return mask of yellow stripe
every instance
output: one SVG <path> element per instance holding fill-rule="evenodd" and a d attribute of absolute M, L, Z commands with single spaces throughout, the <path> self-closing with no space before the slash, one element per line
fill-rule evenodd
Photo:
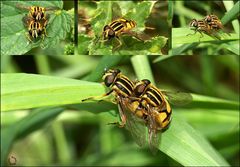
<path fill-rule="evenodd" d="M 113 29 L 115 30 L 113 31 L 119 31 L 125 27 L 121 24 Z M 120 27 L 122 26 L 122 28 L 118 30 L 116 30 Z"/>
<path fill-rule="evenodd" d="M 129 83 L 129 86 L 130 84 L 133 88 L 134 85 L 132 81 L 130 80 L 128 79 L 130 78 L 125 77 L 127 76 L 121 75 L 121 78 L 127 82 Z"/>
<path fill-rule="evenodd" d="M 156 87 L 152 85 L 151 86 L 150 88 L 155 92 L 160 95 L 161 98 L 164 99 L 165 99 L 165 97 L 160 90 Z"/>
<path fill-rule="evenodd" d="M 123 18 L 119 19 L 118 20 L 118 21 L 125 22 L 127 22 L 127 20 Z"/>
<path fill-rule="evenodd" d="M 159 103 L 157 104 L 155 104 L 156 103 L 149 98 L 148 99 L 152 101 L 153 104 L 154 102 L 155 105 L 161 104 L 161 102 L 152 92 L 148 91 L 146 93 L 150 94 L 153 98 L 154 96 L 154 99 Z"/>
<path fill-rule="evenodd" d="M 124 86 L 124 89 L 128 91 L 129 95 L 130 94 L 133 92 L 127 88 L 123 83 L 117 81 L 116 83 L 120 84 L 123 88 Z M 123 92 L 122 89 L 121 91 Z M 124 93 L 125 93 L 125 92 L 124 91 Z"/>

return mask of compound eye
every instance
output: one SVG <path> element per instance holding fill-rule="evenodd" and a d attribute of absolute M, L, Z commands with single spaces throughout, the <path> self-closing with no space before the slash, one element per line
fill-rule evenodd
<path fill-rule="evenodd" d="M 144 82 L 146 86 L 150 84 L 151 82 L 147 79 L 143 79 L 142 81 Z"/>
<path fill-rule="evenodd" d="M 118 73 L 122 72 L 118 69 L 115 69 L 116 74 L 117 73 Z"/>
<path fill-rule="evenodd" d="M 115 76 L 114 75 L 110 75 L 106 77 L 104 81 L 105 84 L 108 88 L 111 84 L 112 86 L 112 84 L 114 81 Z"/>

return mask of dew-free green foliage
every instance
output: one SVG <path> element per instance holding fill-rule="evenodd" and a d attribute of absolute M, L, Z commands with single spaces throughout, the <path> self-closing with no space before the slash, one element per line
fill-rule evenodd
<path fill-rule="evenodd" d="M 56 45 L 61 40 L 65 39 L 68 32 L 70 32 L 72 20 L 70 16 L 66 11 L 62 9 L 63 5 L 63 1 L 31 1 L 33 2 L 27 1 L 5 1 L 1 3 L 1 55 L 21 55 L 36 47 L 48 48 Z M 36 41 L 30 42 L 27 37 L 28 32 L 26 27 L 24 26 L 23 17 L 28 14 L 28 10 L 24 9 L 20 9 L 15 6 L 18 4 L 28 7 L 30 6 L 53 7 L 57 8 L 55 10 L 46 12 L 50 17 L 47 26 L 46 30 L 48 35 L 42 40 L 40 36 Z"/>
<path fill-rule="evenodd" d="M 122 1 L 124 2 L 118 1 L 114 2 L 108 1 L 102 1 L 97 3 L 97 7 L 94 12 L 90 21 L 91 27 L 94 33 L 94 37 L 89 37 L 86 35 L 80 33 L 78 37 L 82 44 L 79 43 L 78 50 L 79 54 L 100 55 L 123 55 L 146 54 L 161 54 L 161 49 L 166 45 L 168 38 L 163 36 L 156 36 L 152 38 L 149 38 L 145 41 L 140 41 L 133 37 L 128 35 L 124 35 L 119 38 L 123 44 L 119 49 L 113 50 L 118 45 L 118 41 L 115 39 L 108 41 L 103 42 L 102 34 L 104 26 L 109 24 L 114 20 L 122 17 L 126 19 L 130 19 L 136 21 L 137 27 L 132 30 L 142 35 L 145 28 L 145 23 L 151 12 L 153 6 L 155 2 L 153 1 L 147 1 L 135 3 L 130 1 Z M 81 8 L 81 2 L 80 5 Z"/>
<path fill-rule="evenodd" d="M 88 96 L 89 94 L 85 95 L 83 90 L 94 90 L 97 91 L 90 96 L 95 96 L 99 94 L 104 94 L 104 89 L 101 84 L 97 84 L 89 83 L 85 81 L 72 80 L 70 79 L 56 78 L 45 76 L 41 76 L 30 74 L 2 74 L 1 77 L 3 86 L 2 89 L 2 101 L 1 110 L 4 111 L 31 108 L 47 106 L 62 105 L 66 104 L 77 103 Z M 89 85 L 93 85 L 90 89 Z M 13 91 L 12 87 L 16 87 Z M 18 100 L 18 103 L 13 103 Z M 39 86 L 40 83 L 41 89 Z M 18 82 L 15 81 L 18 80 Z"/>

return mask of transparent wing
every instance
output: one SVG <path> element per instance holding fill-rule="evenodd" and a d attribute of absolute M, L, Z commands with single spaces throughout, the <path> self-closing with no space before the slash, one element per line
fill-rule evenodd
<path fill-rule="evenodd" d="M 29 24 L 31 20 L 31 18 L 29 18 L 26 14 L 22 19 L 23 23 L 26 29 L 27 27 L 28 29 Z"/>
<path fill-rule="evenodd" d="M 51 11 L 59 9 L 59 7 L 52 6 L 50 7 L 46 7 L 45 10 L 47 11 Z"/>
<path fill-rule="evenodd" d="M 112 21 L 116 20 L 117 19 L 122 17 L 122 12 L 120 7 L 118 3 L 114 2 L 112 4 Z"/>
<path fill-rule="evenodd" d="M 119 110 L 119 111 L 122 110 L 121 112 L 123 112 L 126 117 L 126 126 L 125 126 L 128 131 L 130 131 L 131 134 L 135 142 L 141 147 L 145 145 L 146 143 L 146 128 L 144 120 L 143 120 L 139 118 L 127 108 L 127 103 L 130 102 L 126 99 L 121 99 L 119 105 L 118 104 Z"/>
<path fill-rule="evenodd" d="M 157 122 L 155 120 L 154 112 L 157 112 L 152 109 L 151 108 L 149 113 L 148 120 L 148 141 L 151 152 L 155 155 L 156 155 L 157 151 L 158 153 L 161 137 L 161 131 L 158 131 L 157 128 Z"/>
<path fill-rule="evenodd" d="M 141 33 L 133 31 L 129 31 L 131 30 L 121 33 L 124 34 L 135 37 L 136 38 L 141 41 L 146 41 L 151 39 L 151 36 L 148 35 L 142 32 Z"/>
<path fill-rule="evenodd" d="M 174 105 L 182 106 L 188 104 L 192 101 L 192 95 L 189 93 L 182 92 L 178 91 L 161 91 L 166 97 L 169 102 Z"/>
<path fill-rule="evenodd" d="M 16 8 L 20 9 L 29 10 L 31 8 L 29 6 L 25 6 L 19 3 L 17 3 L 16 6 Z"/>

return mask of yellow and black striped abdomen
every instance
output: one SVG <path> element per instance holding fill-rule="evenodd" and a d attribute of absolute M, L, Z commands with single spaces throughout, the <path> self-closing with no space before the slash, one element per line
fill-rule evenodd
<path fill-rule="evenodd" d="M 142 97 L 147 101 L 147 103 L 154 107 L 160 106 L 162 104 L 163 98 L 161 94 L 157 89 L 153 87 L 149 87 L 143 95 Z"/>
<path fill-rule="evenodd" d="M 155 121 L 159 124 L 159 128 L 161 128 L 158 130 L 166 130 L 170 124 L 171 120 L 172 109 L 171 108 L 168 102 L 166 100 L 165 105 L 165 106 L 159 110 L 157 110 L 158 114 L 156 116 L 156 120 L 158 121 Z"/>
<path fill-rule="evenodd" d="M 116 80 L 113 86 L 112 87 L 113 90 L 120 96 L 125 97 L 129 97 L 132 93 L 133 89 L 133 85 L 132 81 L 131 81 L 126 77 L 124 75 L 120 75 Z"/>
<path fill-rule="evenodd" d="M 124 26 L 125 25 L 121 22 L 117 20 L 115 21 L 114 21 L 109 25 L 115 32 L 123 30 Z"/>
<path fill-rule="evenodd" d="M 29 14 L 31 17 L 37 21 L 42 20 L 40 19 L 45 19 L 45 8 L 43 7 L 36 6 L 32 6 L 30 9 Z"/>

